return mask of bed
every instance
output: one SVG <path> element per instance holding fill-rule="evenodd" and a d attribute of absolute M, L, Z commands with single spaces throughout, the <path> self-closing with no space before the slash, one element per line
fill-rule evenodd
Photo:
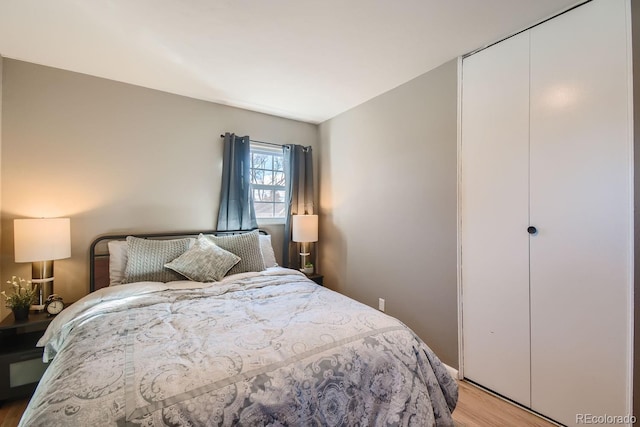
<path fill-rule="evenodd" d="M 457 402 L 457 384 L 434 353 L 409 329 L 398 320 L 312 282 L 301 272 L 276 266 L 267 239 L 256 232 L 214 237 L 215 232 L 133 236 L 102 236 L 91 247 L 91 293 L 64 310 L 51 323 L 38 345 L 44 347 L 44 358 L 51 361 L 22 418 L 20 426 L 208 426 L 231 425 L 254 426 L 367 426 L 372 425 L 453 426 L 451 414 Z M 215 239 L 214 245 L 236 255 L 243 247 L 228 246 L 229 240 L 251 240 L 251 252 L 243 252 L 229 272 L 218 280 L 188 280 L 184 277 L 203 273 L 202 265 L 193 266 L 180 280 L 136 280 L 148 278 L 134 266 L 141 262 L 148 271 L 161 263 L 172 267 L 182 258 L 196 251 L 212 256 L 204 239 Z M 263 262 L 261 271 L 243 271 L 242 263 L 252 257 Z M 182 241 L 171 254 L 164 249 L 175 241 Z M 128 248 L 128 259 L 119 254 L 115 247 Z M 109 246 L 106 256 L 95 248 Z M 141 252 L 132 242 L 147 248 Z M 164 253 L 158 262 L 156 252 Z M 125 284 L 113 283 L 119 277 Z"/>

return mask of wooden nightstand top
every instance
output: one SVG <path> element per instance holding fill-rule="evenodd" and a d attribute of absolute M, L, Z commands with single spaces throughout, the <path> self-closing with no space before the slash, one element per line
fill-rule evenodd
<path fill-rule="evenodd" d="M 11 313 L 0 322 L 0 331 L 22 328 L 28 328 L 31 330 L 42 330 L 46 329 L 46 326 L 57 316 L 48 314 L 46 311 L 38 312 L 30 311 L 28 319 L 23 321 L 15 321 L 13 313 Z M 73 302 L 66 303 L 65 301 L 64 306 L 65 309 L 73 303 Z"/>
<path fill-rule="evenodd" d="M 50 316 L 47 312 L 37 313 L 30 312 L 27 320 L 21 321 L 15 321 L 12 312 L 6 318 L 0 322 L 0 330 L 4 330 L 20 328 L 25 327 L 30 327 L 38 325 L 45 326 L 49 324 L 53 320 L 53 316 Z"/>
<path fill-rule="evenodd" d="M 313 281 L 318 284 L 318 285 L 323 286 L 323 275 L 317 273 L 313 273 L 315 274 L 306 275 L 307 278 Z"/>

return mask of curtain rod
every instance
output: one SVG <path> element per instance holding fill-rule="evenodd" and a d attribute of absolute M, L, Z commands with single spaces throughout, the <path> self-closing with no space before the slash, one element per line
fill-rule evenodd
<path fill-rule="evenodd" d="M 255 140 L 250 139 L 250 142 L 260 143 L 263 144 L 275 146 L 279 147 L 283 147 L 284 145 L 285 144 L 280 144 Z M 224 138 L 224 136 L 222 133 L 219 137 Z"/>

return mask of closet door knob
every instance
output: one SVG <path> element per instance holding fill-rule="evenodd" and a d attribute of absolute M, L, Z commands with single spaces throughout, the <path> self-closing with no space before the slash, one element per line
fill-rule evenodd
<path fill-rule="evenodd" d="M 533 235 L 537 233 L 537 228 L 533 226 L 529 226 L 527 229 L 528 233 Z"/>

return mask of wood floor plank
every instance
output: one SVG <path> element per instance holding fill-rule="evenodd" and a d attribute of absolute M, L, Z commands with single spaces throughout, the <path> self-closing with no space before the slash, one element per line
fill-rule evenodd
<path fill-rule="evenodd" d="M 459 397 L 458 404 L 453 414 L 454 420 L 459 427 L 490 427 L 509 426 L 554 427 L 555 425 L 540 417 L 488 393 L 481 389 L 465 381 L 458 381 L 459 387 Z"/>
<path fill-rule="evenodd" d="M 15 427 L 17 426 L 24 411 L 30 399 L 26 398 L 27 399 L 21 399 L 11 400 L 3 402 L 0 408 L 0 427 Z"/>

